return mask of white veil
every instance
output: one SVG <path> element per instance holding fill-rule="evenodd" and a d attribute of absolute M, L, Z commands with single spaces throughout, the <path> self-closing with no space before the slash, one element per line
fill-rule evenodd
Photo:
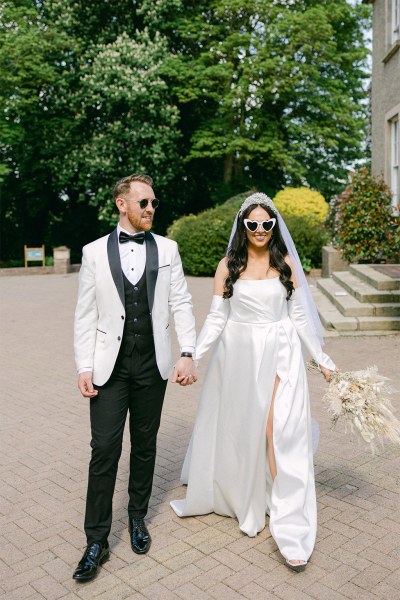
<path fill-rule="evenodd" d="M 232 241 L 237 229 L 238 220 L 243 211 L 250 206 L 254 204 L 263 206 L 267 209 L 270 208 L 277 214 L 280 231 L 289 255 L 298 286 L 296 292 L 301 303 L 311 332 L 317 336 L 322 346 L 324 342 L 323 339 L 323 327 L 319 318 L 318 312 L 303 270 L 295 245 L 287 227 L 282 217 L 271 199 L 265 194 L 256 192 L 245 199 L 236 216 L 233 225 L 227 250 L 227 254 L 231 247 Z"/>

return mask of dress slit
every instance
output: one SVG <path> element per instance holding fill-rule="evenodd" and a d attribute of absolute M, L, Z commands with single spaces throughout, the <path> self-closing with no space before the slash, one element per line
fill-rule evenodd
<path fill-rule="evenodd" d="M 268 465 L 271 477 L 273 482 L 275 479 L 277 474 L 277 470 L 275 457 L 274 440 L 274 418 L 275 400 L 278 394 L 279 387 L 281 383 L 281 380 L 278 374 L 276 374 L 275 379 L 273 392 L 269 408 L 266 431 L 267 441 L 267 447 Z M 271 434 L 268 433 L 271 427 Z M 271 470 L 271 463 L 273 467 Z"/>

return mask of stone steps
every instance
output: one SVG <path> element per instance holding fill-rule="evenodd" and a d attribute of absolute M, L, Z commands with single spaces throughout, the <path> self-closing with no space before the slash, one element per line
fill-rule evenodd
<path fill-rule="evenodd" d="M 343 333 L 386 333 L 392 331 L 400 331 L 400 278 L 391 277 L 384 273 L 374 269 L 372 265 L 351 265 L 348 271 L 333 272 L 332 278 L 325 278 L 317 280 L 316 285 L 311 288 L 322 323 L 326 329 Z"/>
<path fill-rule="evenodd" d="M 400 279 L 395 279 L 378 271 L 373 265 L 360 265 L 357 264 L 349 266 L 349 271 L 367 283 L 379 290 L 393 290 L 400 289 Z"/>
<path fill-rule="evenodd" d="M 400 303 L 400 290 L 379 290 L 365 281 L 361 280 L 358 276 L 349 271 L 333 272 L 333 279 L 341 285 L 348 292 L 361 302 L 372 303 L 391 303 L 396 302 Z"/>
<path fill-rule="evenodd" d="M 392 302 L 377 303 L 365 302 L 361 302 L 348 291 L 345 289 L 334 279 L 320 279 L 317 283 L 318 287 L 344 316 L 353 317 L 382 316 L 395 317 L 400 315 L 400 303 Z"/>
<path fill-rule="evenodd" d="M 357 319 L 353 317 L 347 317 L 343 315 L 321 290 L 319 287 L 312 289 L 312 294 L 317 307 L 322 324 L 326 330 L 335 330 L 339 332 L 352 331 L 357 331 L 358 327 Z"/>

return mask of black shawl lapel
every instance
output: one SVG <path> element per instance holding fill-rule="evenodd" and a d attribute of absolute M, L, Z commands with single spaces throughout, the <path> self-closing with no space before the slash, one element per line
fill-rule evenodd
<path fill-rule="evenodd" d="M 157 244 L 153 236 L 150 232 L 145 232 L 146 250 L 146 270 L 147 290 L 149 306 L 150 312 L 152 312 L 154 300 L 156 281 L 157 281 L 159 261 L 158 258 L 158 249 Z"/>
<path fill-rule="evenodd" d="M 120 258 L 118 242 L 117 227 L 109 236 L 107 243 L 107 247 L 108 257 L 111 273 L 118 292 L 123 306 L 125 306 L 125 298 L 123 281 L 123 277 Z"/>

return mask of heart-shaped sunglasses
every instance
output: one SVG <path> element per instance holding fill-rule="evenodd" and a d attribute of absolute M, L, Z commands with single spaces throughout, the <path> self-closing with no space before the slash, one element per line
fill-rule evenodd
<path fill-rule="evenodd" d="M 264 231 L 268 233 L 272 230 L 276 223 L 276 219 L 274 218 L 270 218 L 272 219 L 262 221 L 260 222 L 254 220 L 244 219 L 244 224 L 247 230 L 254 233 L 261 226 Z"/>

